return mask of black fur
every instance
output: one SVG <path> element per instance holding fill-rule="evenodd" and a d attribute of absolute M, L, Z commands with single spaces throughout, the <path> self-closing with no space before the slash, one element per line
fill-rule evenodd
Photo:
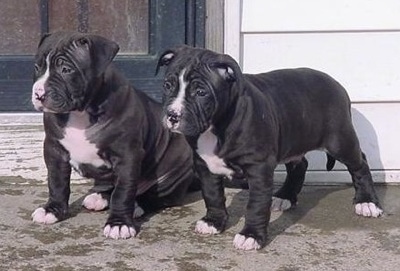
<path fill-rule="evenodd" d="M 366 159 L 360 148 L 356 134 L 351 121 L 350 100 L 344 88 L 330 76 L 321 72 L 305 68 L 280 70 L 259 74 L 242 74 L 238 65 L 229 55 L 222 55 L 208 50 L 183 46 L 169 50 L 160 56 L 159 66 L 167 66 L 165 74 L 165 85 L 169 86 L 164 92 L 164 121 L 173 131 L 184 134 L 191 139 L 192 149 L 197 150 L 197 139 L 206 131 L 210 131 L 219 139 L 214 154 L 223 159 L 226 164 L 236 172 L 240 172 L 248 182 L 249 190 L 245 227 L 241 232 L 247 238 L 254 237 L 260 246 L 265 245 L 267 226 L 269 219 L 273 185 L 273 171 L 279 163 L 285 163 L 288 175 L 283 186 L 274 196 L 288 200 L 293 204 L 297 204 L 297 195 L 302 188 L 308 163 L 303 155 L 309 151 L 318 149 L 327 150 L 327 170 L 332 170 L 336 159 L 345 164 L 351 174 L 356 192 L 354 203 L 371 202 L 380 207 Z M 203 184 L 203 194 L 207 209 L 207 215 L 202 219 L 222 232 L 225 226 L 227 217 L 222 180 L 210 172 L 205 161 L 195 163 Z M 182 107 L 175 114 L 173 123 L 169 118 L 170 111 L 177 111 L 171 107 L 180 90 L 178 76 L 182 74 L 186 83 L 185 95 Z"/>
<path fill-rule="evenodd" d="M 97 166 L 87 163 L 79 163 L 76 169 L 85 177 L 94 179 L 94 187 L 89 191 L 99 193 L 109 201 L 109 217 L 105 225 L 133 227 L 133 214 L 136 200 L 143 201 L 145 208 L 151 206 L 159 208 L 180 203 L 194 179 L 191 149 L 182 135 L 172 133 L 161 124 L 162 106 L 139 91 L 135 90 L 111 62 L 118 50 L 118 44 L 102 37 L 77 33 L 59 32 L 46 36 L 41 40 L 36 58 L 35 82 L 47 71 L 47 61 L 50 66 L 50 75 L 44 86 L 44 94 L 37 109 L 44 110 L 44 127 L 46 135 L 44 143 L 44 156 L 48 172 L 49 199 L 44 208 L 47 213 L 52 213 L 59 221 L 68 217 L 68 203 L 70 192 L 71 156 L 69 152 L 60 142 L 64 137 L 66 126 L 74 111 L 89 116 L 89 125 L 86 129 L 86 137 L 98 150 L 98 155 L 108 166 Z M 144 188 L 148 182 L 155 183 L 151 186 Z"/>

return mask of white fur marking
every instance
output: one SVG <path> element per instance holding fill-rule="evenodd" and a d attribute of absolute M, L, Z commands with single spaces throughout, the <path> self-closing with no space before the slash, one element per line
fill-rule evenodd
<path fill-rule="evenodd" d="M 205 221 L 201 220 L 200 220 L 196 222 L 195 231 L 197 233 L 203 234 L 206 235 L 206 234 L 209 235 L 221 233 L 215 227 L 211 226 L 209 226 Z"/>
<path fill-rule="evenodd" d="M 86 209 L 96 211 L 101 211 L 107 208 L 109 204 L 107 200 L 102 197 L 101 194 L 97 193 L 93 193 L 91 194 L 86 196 L 82 204 Z M 144 211 L 135 201 L 135 207 L 133 217 L 136 218 L 143 216 L 145 212 Z"/>
<path fill-rule="evenodd" d="M 182 113 L 182 111 L 184 104 L 186 88 L 188 84 L 188 82 L 184 80 L 185 71 L 187 70 L 183 69 L 179 75 L 179 89 L 177 97 L 175 99 L 168 108 L 169 111 L 173 111 L 176 115 L 180 116 Z M 172 128 L 177 129 L 179 125 L 179 123 L 174 124 L 168 121 L 167 120 L 167 125 L 170 129 Z"/>
<path fill-rule="evenodd" d="M 137 233 L 133 227 L 129 227 L 125 225 L 121 226 L 117 226 L 111 227 L 110 225 L 106 225 L 103 232 L 104 234 L 107 238 L 118 239 L 127 239 L 131 237 L 135 237 Z"/>
<path fill-rule="evenodd" d="M 355 205 L 355 211 L 357 215 L 360 215 L 366 217 L 378 217 L 382 215 L 383 214 L 383 210 L 377 207 L 374 203 L 370 202 L 366 202 L 362 203 L 359 203 Z"/>
<path fill-rule="evenodd" d="M 37 223 L 44 224 L 53 224 L 57 222 L 58 220 L 55 216 L 55 215 L 49 212 L 49 213 L 46 212 L 44 208 L 40 207 L 41 208 L 37 208 L 32 214 L 32 220 Z"/>
<path fill-rule="evenodd" d="M 89 117 L 87 113 L 83 112 L 74 111 L 69 113 L 69 119 L 66 126 L 64 138 L 60 142 L 64 147 L 70 154 L 70 163 L 76 167 L 77 164 L 91 164 L 96 167 L 99 167 L 106 164 L 104 160 L 99 157 L 98 152 L 96 145 L 92 143 L 87 139 L 86 134 L 86 129 L 89 124 Z"/>
<path fill-rule="evenodd" d="M 230 77 L 234 77 L 234 71 L 229 67 L 225 68 L 218 68 L 217 71 L 221 77 L 224 77 L 222 78 L 226 79 Z"/>
<path fill-rule="evenodd" d="M 145 212 L 144 211 L 138 204 L 139 203 L 135 202 L 135 207 L 133 217 L 136 218 L 143 216 Z"/>
<path fill-rule="evenodd" d="M 174 57 L 174 53 L 167 53 L 169 54 L 165 54 L 162 59 L 165 60 L 169 61 L 170 60 Z"/>
<path fill-rule="evenodd" d="M 274 197 L 272 198 L 271 211 L 284 211 L 290 209 L 291 207 L 292 206 L 290 201 L 289 200 L 276 197 Z"/>
<path fill-rule="evenodd" d="M 46 65 L 47 67 L 45 73 L 33 84 L 32 91 L 32 103 L 34 106 L 36 110 L 42 110 L 43 108 L 42 102 L 37 99 L 38 95 L 40 97 L 44 95 L 45 93 L 45 84 L 47 81 L 50 75 L 50 65 L 49 54 L 46 58 Z"/>
<path fill-rule="evenodd" d="M 97 193 L 93 193 L 91 194 L 86 196 L 82 204 L 86 209 L 95 211 L 99 211 L 103 210 L 108 206 L 108 202 L 107 200 L 102 198 L 101 194 Z"/>
<path fill-rule="evenodd" d="M 227 167 L 224 161 L 214 153 L 217 145 L 217 138 L 211 131 L 211 127 L 199 136 L 197 144 L 197 152 L 200 156 L 206 163 L 209 169 L 212 173 L 220 175 L 224 175 L 230 179 L 233 177 L 234 171 Z"/>
<path fill-rule="evenodd" d="M 245 250 L 257 250 L 261 248 L 261 247 L 255 239 L 251 237 L 247 238 L 243 235 L 239 234 L 236 234 L 233 241 L 234 247 L 238 249 Z"/>

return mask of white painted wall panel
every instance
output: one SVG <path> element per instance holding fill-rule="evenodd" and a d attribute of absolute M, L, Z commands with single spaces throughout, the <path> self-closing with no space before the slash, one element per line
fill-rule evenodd
<path fill-rule="evenodd" d="M 400 32 L 362 32 L 358 33 L 307 33 L 255 34 L 243 34 L 243 72 L 255 73 L 284 68 L 309 67 L 326 72 L 339 81 L 348 91 L 352 101 L 400 101 Z"/>
<path fill-rule="evenodd" d="M 384 29 L 389 30 L 396 29 L 400 29 L 400 22 L 399 18 L 400 10 L 400 1 L 396 0 L 294 0 L 243 0 L 242 32 L 249 32 L 316 31 L 380 30 Z"/>
<path fill-rule="evenodd" d="M 230 56 L 234 58 L 238 62 L 240 62 L 240 54 L 241 50 L 240 37 L 241 33 L 240 31 L 241 25 L 241 21 L 240 19 L 242 10 L 241 9 L 241 0 L 229 0 L 224 2 L 224 16 L 225 20 L 224 27 L 224 52 L 229 52 Z"/>

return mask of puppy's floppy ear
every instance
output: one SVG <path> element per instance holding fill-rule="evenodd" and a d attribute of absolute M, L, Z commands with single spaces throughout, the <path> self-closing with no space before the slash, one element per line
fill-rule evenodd
<path fill-rule="evenodd" d="M 236 74 L 233 69 L 229 64 L 225 63 L 213 63 L 210 65 L 210 69 L 211 68 L 217 71 L 217 72 L 221 77 L 227 81 L 233 82 L 237 80 Z"/>
<path fill-rule="evenodd" d="M 95 35 L 88 35 L 79 38 L 74 41 L 75 46 L 86 49 L 90 52 L 90 57 L 92 62 L 92 66 L 95 71 L 96 75 L 99 75 L 105 71 L 108 66 L 112 61 L 119 50 L 119 45 L 115 42 L 101 36 Z"/>
<path fill-rule="evenodd" d="M 211 68 L 209 69 L 216 71 L 222 78 L 228 82 L 236 82 L 239 84 L 243 83 L 242 82 L 242 76 L 243 78 L 242 72 L 238 64 L 232 57 L 228 55 L 220 54 L 209 64 L 207 65 Z"/>
<path fill-rule="evenodd" d="M 163 52 L 159 58 L 156 69 L 155 75 L 157 75 L 159 71 L 160 67 L 164 66 L 168 66 L 171 62 L 173 58 L 174 58 L 176 53 L 171 49 L 169 49 L 164 52 Z"/>
<path fill-rule="evenodd" d="M 47 38 L 51 36 L 51 33 L 46 33 L 42 35 L 40 40 L 38 44 L 38 48 L 40 47 Z"/>

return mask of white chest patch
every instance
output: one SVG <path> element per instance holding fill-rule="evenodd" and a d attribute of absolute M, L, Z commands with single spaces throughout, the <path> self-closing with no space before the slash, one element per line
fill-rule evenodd
<path fill-rule="evenodd" d="M 87 138 L 86 133 L 86 129 L 89 124 L 89 117 L 87 113 L 83 112 L 71 112 L 65 129 L 65 133 L 64 138 L 59 141 L 70 154 L 70 163 L 73 167 L 77 168 L 79 164 L 90 164 L 96 167 L 106 165 L 105 161 L 98 155 L 98 149 L 95 144 L 91 143 Z"/>
<path fill-rule="evenodd" d="M 215 174 L 220 175 L 224 175 L 230 179 L 233 177 L 234 171 L 228 167 L 225 163 L 222 158 L 218 157 L 215 153 L 218 141 L 216 136 L 211 132 L 211 128 L 210 128 L 202 134 L 200 136 L 197 143 L 197 152 L 201 158 L 205 161 L 210 171 Z"/>

